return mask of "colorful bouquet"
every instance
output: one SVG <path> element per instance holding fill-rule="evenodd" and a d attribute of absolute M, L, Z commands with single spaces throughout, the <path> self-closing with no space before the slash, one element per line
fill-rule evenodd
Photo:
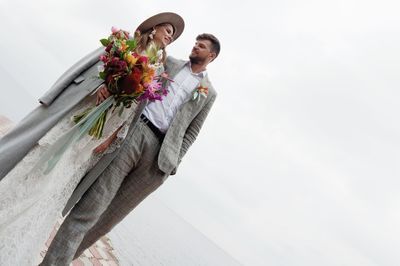
<path fill-rule="evenodd" d="M 88 133 L 95 138 L 101 138 L 108 111 L 114 107 L 112 111 L 119 107 L 121 114 L 125 108 L 130 108 L 134 101 L 151 100 L 149 101 L 160 100 L 168 93 L 165 87 L 166 83 L 169 79 L 167 73 L 159 73 L 162 57 L 162 51 L 152 42 L 140 55 L 138 52 L 138 44 L 140 40 L 140 33 L 137 31 L 132 39 L 128 32 L 117 29 L 113 27 L 111 35 L 106 39 L 102 39 L 101 42 L 105 47 L 105 54 L 99 58 L 103 63 L 103 68 L 99 73 L 99 77 L 104 80 L 109 91 L 112 95 L 96 106 L 90 107 L 81 113 L 74 116 L 73 119 L 77 124 L 59 138 L 42 156 L 32 170 L 39 169 L 46 165 L 43 173 L 46 174 L 52 170 L 68 147 Z"/>
<path fill-rule="evenodd" d="M 108 107 L 100 106 L 89 108 L 82 113 L 73 117 L 74 122 L 78 123 L 96 108 L 98 109 L 97 119 L 90 128 L 89 135 L 97 138 L 101 138 L 108 112 L 113 105 L 113 111 L 118 107 L 122 107 L 119 112 L 123 112 L 124 108 L 130 108 L 134 101 L 151 100 L 149 101 L 161 100 L 167 93 L 165 86 L 166 81 L 169 79 L 166 73 L 157 73 L 157 68 L 160 66 L 162 58 L 162 50 L 158 48 L 154 42 L 150 43 L 142 54 L 137 53 L 138 43 L 140 40 L 140 32 L 136 32 L 132 38 L 127 31 L 117 29 L 113 27 L 111 35 L 108 38 L 100 40 L 105 49 L 105 54 L 99 58 L 103 63 L 103 67 L 99 73 L 99 77 L 104 80 L 110 93 L 112 94 L 113 101 L 107 99 Z"/>

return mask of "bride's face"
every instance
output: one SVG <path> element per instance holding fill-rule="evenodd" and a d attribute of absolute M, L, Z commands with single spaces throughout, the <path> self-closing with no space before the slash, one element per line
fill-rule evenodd
<path fill-rule="evenodd" d="M 168 24 L 163 24 L 155 27 L 156 32 L 153 38 L 153 39 L 157 45 L 161 48 L 164 48 L 170 44 L 173 40 L 172 35 L 173 37 L 173 29 L 172 25 Z"/>

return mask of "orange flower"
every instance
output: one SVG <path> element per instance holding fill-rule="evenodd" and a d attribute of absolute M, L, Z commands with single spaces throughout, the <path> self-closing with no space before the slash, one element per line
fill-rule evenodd
<path fill-rule="evenodd" d="M 208 89 L 209 88 L 205 87 L 199 86 L 201 87 L 197 87 L 199 88 L 197 89 L 199 93 L 203 94 L 208 95 Z"/>
<path fill-rule="evenodd" d="M 143 70 L 143 75 L 142 79 L 144 84 L 149 83 L 152 81 L 155 74 L 155 70 L 153 68 L 149 67 L 145 67 L 144 72 Z"/>
<path fill-rule="evenodd" d="M 196 98 L 198 102 L 200 100 L 200 96 L 202 96 L 206 98 L 208 94 L 208 87 L 202 86 L 203 82 L 201 82 L 199 86 L 193 91 L 192 100 L 196 100 Z"/>
<path fill-rule="evenodd" d="M 121 46 L 119 50 L 122 52 L 125 52 L 127 50 L 128 46 L 129 45 L 127 45 L 125 40 L 124 39 L 121 43 Z"/>
<path fill-rule="evenodd" d="M 135 93 L 142 93 L 144 90 L 145 89 L 143 85 L 141 84 L 139 84 L 136 86 Z"/>

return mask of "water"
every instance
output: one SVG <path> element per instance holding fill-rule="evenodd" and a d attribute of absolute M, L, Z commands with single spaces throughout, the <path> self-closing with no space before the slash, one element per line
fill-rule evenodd
<path fill-rule="evenodd" d="M 166 206 L 161 201 L 154 197 L 149 197 L 110 232 L 109 236 L 120 262 L 122 266 L 133 265 L 147 266 L 150 265 L 167 265 L 180 266 L 201 265 L 236 266 L 241 264 L 236 260 Z"/>

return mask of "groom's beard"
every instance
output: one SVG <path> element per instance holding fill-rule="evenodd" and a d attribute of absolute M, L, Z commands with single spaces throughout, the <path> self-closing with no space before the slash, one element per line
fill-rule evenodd
<path fill-rule="evenodd" d="M 189 58 L 192 65 L 195 64 L 203 64 L 205 61 L 205 59 L 190 55 Z"/>

